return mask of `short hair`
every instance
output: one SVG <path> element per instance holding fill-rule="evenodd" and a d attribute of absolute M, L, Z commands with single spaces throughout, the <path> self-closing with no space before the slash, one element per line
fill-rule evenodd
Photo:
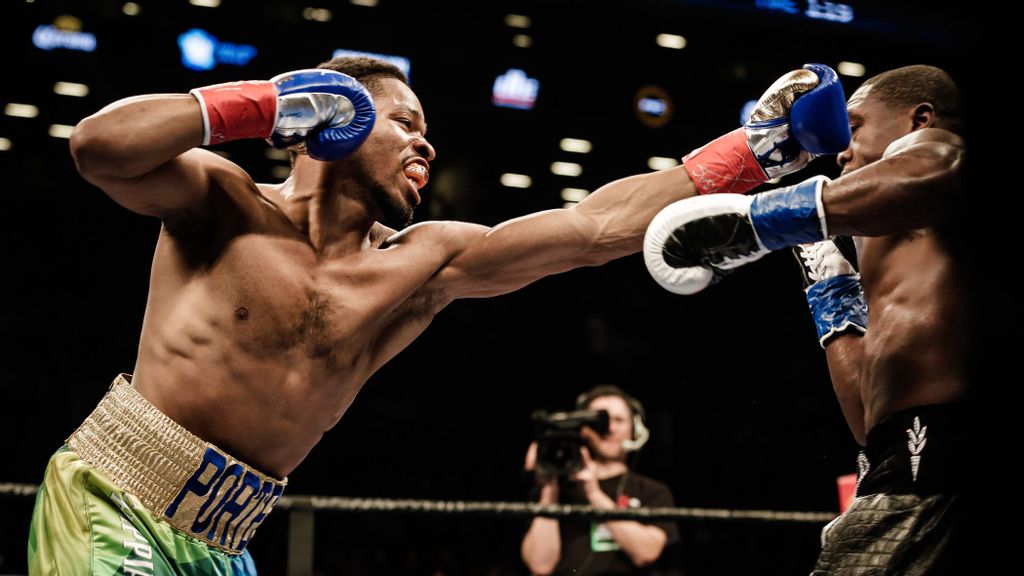
<path fill-rule="evenodd" d="M 380 80 L 387 78 L 397 79 L 408 86 L 408 78 L 397 66 L 376 58 L 361 56 L 348 56 L 346 57 L 337 57 L 319 64 L 316 68 L 323 69 L 328 69 L 349 75 L 357 80 L 372 91 L 379 87 Z"/>
<path fill-rule="evenodd" d="M 865 81 L 863 87 L 871 86 L 873 95 L 886 104 L 898 106 L 912 106 L 922 102 L 928 102 L 933 106 L 936 116 L 949 124 L 952 131 L 959 131 L 962 123 L 962 101 L 960 91 L 950 76 L 942 69 L 927 65 L 911 65 L 883 72 Z"/>

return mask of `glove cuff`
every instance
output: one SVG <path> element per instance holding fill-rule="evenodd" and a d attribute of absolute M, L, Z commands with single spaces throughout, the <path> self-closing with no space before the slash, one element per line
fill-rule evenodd
<path fill-rule="evenodd" d="M 198 100 L 201 109 L 204 133 L 202 145 L 212 145 L 234 140 L 252 138 L 268 138 L 274 130 L 277 113 L 277 92 L 271 81 L 246 81 L 220 84 L 193 89 L 189 93 Z"/>
<path fill-rule="evenodd" d="M 824 348 L 829 340 L 837 335 L 853 329 L 862 333 L 866 332 L 868 319 L 868 309 L 858 273 L 831 277 L 811 285 L 806 291 L 807 301 L 814 320 L 820 345 Z"/>
<path fill-rule="evenodd" d="M 748 144 L 745 128 L 739 128 L 693 151 L 682 158 L 684 168 L 690 176 L 699 194 L 726 193 L 744 193 L 767 181 L 769 177 L 758 163 Z"/>
<path fill-rule="evenodd" d="M 761 243 L 769 250 L 776 250 L 797 244 L 820 241 L 828 237 L 827 225 L 822 200 L 823 184 L 829 180 L 823 176 L 818 176 L 796 185 L 777 189 L 755 195 L 751 207 L 751 221 Z"/>

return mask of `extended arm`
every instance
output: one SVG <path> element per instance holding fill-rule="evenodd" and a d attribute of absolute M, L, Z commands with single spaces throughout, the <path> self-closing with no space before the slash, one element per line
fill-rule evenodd
<path fill-rule="evenodd" d="M 820 241 L 832 234 L 886 235 L 941 223 L 952 214 L 961 191 L 960 171 L 963 148 L 961 139 L 953 133 L 937 128 L 925 128 L 892 142 L 881 160 L 832 181 L 818 177 L 801 183 L 751 196 L 727 195 L 705 196 L 675 203 L 658 214 L 650 226 L 644 248 L 648 268 L 657 281 L 671 291 L 688 294 L 703 290 L 717 277 L 713 270 L 728 270 L 759 259 L 771 251 L 803 243 Z"/>
<path fill-rule="evenodd" d="M 445 295 L 437 301 L 442 304 L 457 298 L 494 296 L 515 290 L 543 277 L 583 266 L 597 265 L 640 251 L 649 221 L 666 205 L 695 195 L 749 189 L 766 180 L 800 169 L 813 155 L 808 150 L 839 152 L 850 136 L 841 89 L 833 70 L 817 64 L 783 76 L 762 97 L 749 124 L 685 156 L 683 166 L 660 172 L 629 177 L 604 185 L 571 210 L 552 210 L 515 219 L 490 229 L 462 227 L 447 234 L 445 252 L 451 258 L 426 288 Z M 790 108 L 795 122 L 790 127 Z"/>
<path fill-rule="evenodd" d="M 514 219 L 491 228 L 462 226 L 443 238 L 453 256 L 428 284 L 428 289 L 436 289 L 445 294 L 444 302 L 463 297 L 485 297 L 508 293 L 546 276 L 584 266 L 598 265 L 639 251 L 644 233 L 651 218 L 665 205 L 696 193 L 686 170 L 678 168 L 625 178 L 603 186 L 573 208 L 546 211 Z"/>

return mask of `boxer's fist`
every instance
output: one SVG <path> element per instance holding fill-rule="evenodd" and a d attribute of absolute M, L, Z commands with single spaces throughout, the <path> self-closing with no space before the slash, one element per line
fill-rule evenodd
<path fill-rule="evenodd" d="M 837 244 L 833 240 L 827 239 L 815 243 L 803 244 L 794 248 L 806 282 L 810 285 L 805 289 L 808 304 L 814 320 L 819 342 L 824 347 L 834 336 L 853 330 L 862 333 L 866 332 L 868 319 L 868 309 L 859 275 L 850 261 Z"/>
<path fill-rule="evenodd" d="M 770 179 L 798 171 L 817 155 L 841 153 L 849 144 L 850 132 L 844 94 L 836 73 L 826 65 L 808 63 L 802 69 L 790 72 L 778 79 L 760 98 L 748 122 L 742 127 L 692 152 L 682 159 L 684 165 L 700 194 L 723 192 L 743 193 Z"/>
<path fill-rule="evenodd" d="M 375 108 L 368 91 L 357 81 L 349 76 L 332 70 L 312 69 L 281 74 L 271 80 L 277 91 L 277 110 L 276 121 L 270 140 L 275 147 L 283 148 L 304 141 L 309 155 L 315 159 L 327 161 L 345 157 L 361 145 L 372 129 L 375 119 Z"/>
<path fill-rule="evenodd" d="M 199 101 L 204 123 L 204 144 L 214 144 L 245 138 L 266 138 L 277 148 L 304 142 L 310 157 L 326 161 L 339 159 L 351 153 L 368 137 L 375 121 L 375 111 L 371 96 L 360 83 L 346 75 L 332 70 L 310 69 L 281 74 L 270 81 L 235 82 L 194 89 L 190 93 Z"/>
<path fill-rule="evenodd" d="M 646 232 L 643 248 L 645 263 L 652 276 L 664 288 L 677 294 L 693 294 L 706 288 L 722 276 L 724 272 L 757 260 L 774 250 L 804 242 L 812 242 L 828 237 L 821 199 L 822 189 L 827 179 L 816 177 L 796 185 L 749 196 L 737 195 L 718 195 L 691 197 L 669 205 L 654 217 Z"/>

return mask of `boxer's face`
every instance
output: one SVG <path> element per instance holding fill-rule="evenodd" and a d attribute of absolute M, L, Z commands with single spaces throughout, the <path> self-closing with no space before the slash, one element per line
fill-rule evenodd
<path fill-rule="evenodd" d="M 435 157 L 435 151 L 426 139 L 426 122 L 419 100 L 409 87 L 397 79 L 385 78 L 373 83 L 372 95 L 377 112 L 376 122 L 369 137 L 346 162 L 358 190 L 368 191 L 363 199 L 377 208 L 379 221 L 389 227 L 402 228 L 411 221 L 414 208 L 421 202 L 420 191 L 426 184 L 429 177 L 429 161 Z"/>
<path fill-rule="evenodd" d="M 849 147 L 836 158 L 842 169 L 842 173 L 846 174 L 881 159 L 888 145 L 897 139 L 910 133 L 913 128 L 913 108 L 903 110 L 886 104 L 879 98 L 872 95 L 872 85 L 860 87 L 850 98 L 847 105 L 852 135 Z"/>
<path fill-rule="evenodd" d="M 589 410 L 606 410 L 609 415 L 609 432 L 603 436 L 593 434 L 588 436 L 593 457 L 597 460 L 608 461 L 625 461 L 626 453 L 622 443 L 631 439 L 633 434 L 633 427 L 632 410 L 623 398 L 616 396 L 600 396 L 593 399 L 589 406 Z"/>

